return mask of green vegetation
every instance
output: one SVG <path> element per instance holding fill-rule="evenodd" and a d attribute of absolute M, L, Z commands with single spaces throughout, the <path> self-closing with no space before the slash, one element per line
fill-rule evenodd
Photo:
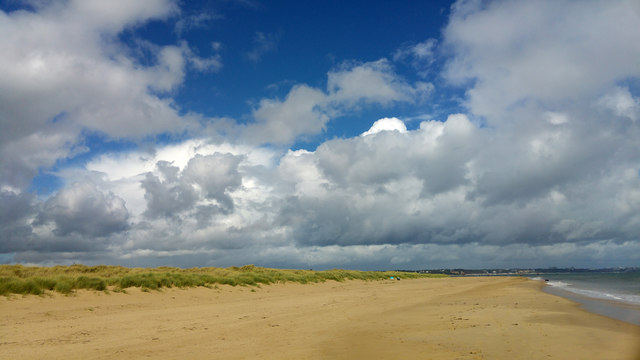
<path fill-rule="evenodd" d="M 0 295 L 21 294 L 41 295 L 50 290 L 68 295 L 78 289 L 84 289 L 102 291 L 123 291 L 127 288 L 137 287 L 147 291 L 175 287 L 183 288 L 200 286 L 217 288 L 217 284 L 236 286 L 259 286 L 263 284 L 294 282 L 306 284 L 332 280 L 341 282 L 347 280 L 379 280 L 388 279 L 392 276 L 408 279 L 412 278 L 441 277 L 445 275 L 424 274 L 388 271 L 384 272 L 370 271 L 357 271 L 336 269 L 324 271 L 277 269 L 273 269 L 246 265 L 241 267 L 219 268 L 210 267 L 185 269 L 170 267 L 146 268 L 131 268 L 101 265 L 97 266 L 73 265 L 69 266 L 35 267 L 19 265 L 0 265 Z"/>

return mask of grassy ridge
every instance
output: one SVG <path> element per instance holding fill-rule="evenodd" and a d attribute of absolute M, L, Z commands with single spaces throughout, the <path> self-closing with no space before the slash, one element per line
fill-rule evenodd
<path fill-rule="evenodd" d="M 395 276 L 410 278 L 437 277 L 437 275 L 397 272 L 357 271 L 336 269 L 323 271 L 274 269 L 246 265 L 241 267 L 219 268 L 210 267 L 185 269 L 169 267 L 147 268 L 129 268 L 118 266 L 90 266 L 80 265 L 45 267 L 31 267 L 20 265 L 0 265 L 0 295 L 21 294 L 41 295 L 48 291 L 53 291 L 68 294 L 78 289 L 88 289 L 102 291 L 109 290 L 120 291 L 134 286 L 144 289 L 156 289 L 176 287 L 192 287 L 203 286 L 208 287 L 218 284 L 237 286 L 257 286 L 264 284 L 291 282 L 304 283 L 315 283 L 330 280 L 338 281 L 351 280 L 380 280 Z"/>

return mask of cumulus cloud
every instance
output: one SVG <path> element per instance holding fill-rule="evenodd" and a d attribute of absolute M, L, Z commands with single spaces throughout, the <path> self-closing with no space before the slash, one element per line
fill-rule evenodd
<path fill-rule="evenodd" d="M 194 206 L 198 198 L 195 190 L 191 184 L 180 182 L 178 176 L 179 169 L 163 160 L 157 164 L 158 171 L 164 178 L 164 182 L 159 176 L 152 173 L 147 173 L 145 179 L 140 183 L 145 192 L 145 198 L 147 202 L 147 210 L 145 214 L 150 217 L 167 216 L 171 216 L 185 210 L 190 209 Z"/>
<path fill-rule="evenodd" d="M 238 166 L 243 158 L 229 154 L 224 154 L 216 153 L 208 156 L 197 155 L 190 160 L 184 171 L 184 175 L 186 179 L 191 181 L 199 186 L 207 198 L 217 200 L 221 207 L 227 211 L 233 211 L 233 202 L 227 193 L 237 188 L 242 184 L 242 178 L 238 170 Z"/>
<path fill-rule="evenodd" d="M 158 65 L 149 69 L 136 69 L 128 58 L 110 59 L 114 50 L 113 38 L 128 25 L 149 19 L 168 16 L 174 9 L 171 3 L 163 1 L 141 2 L 134 7 L 123 4 L 111 4 L 102 12 L 99 3 L 78 1 L 64 5 L 54 2 L 39 13 L 17 12 L 2 15 L 2 27 L 9 36 L 3 37 L 4 54 L 1 58 L 4 78 L 2 92 L 4 120 L 7 124 L 4 136 L 8 138 L 18 138 L 44 126 L 59 114 L 65 114 L 64 118 L 119 136 L 118 127 L 125 126 L 127 131 L 136 133 L 136 127 L 126 126 L 130 116 L 110 116 L 108 121 L 74 115 L 84 111 L 107 111 L 106 106 L 97 103 L 95 99 L 119 105 L 115 107 L 147 105 L 141 111 L 149 111 L 157 116 L 147 117 L 148 121 L 155 121 L 160 128 L 165 129 L 173 114 L 167 103 L 146 93 L 146 86 L 151 85 L 164 89 L 171 88 L 181 77 L 180 53 L 173 47 L 160 48 L 158 52 Z M 23 127 L 9 126 L 17 114 L 23 117 Z M 58 92 L 59 88 L 67 88 L 67 92 Z M 30 105 L 23 104 L 26 99 Z"/>
<path fill-rule="evenodd" d="M 640 40 L 640 31 L 628 31 L 628 26 L 638 28 L 640 20 L 627 2 L 606 3 L 550 2 L 522 4 L 514 1 L 499 1 L 480 6 L 475 2 L 457 2 L 445 32 L 445 44 L 455 49 L 455 55 L 448 63 L 445 77 L 454 84 L 473 80 L 474 84 L 468 91 L 467 106 L 473 114 L 483 116 L 488 124 L 494 127 L 491 146 L 483 150 L 469 166 L 476 179 L 475 194 L 484 197 L 489 202 L 525 202 L 554 190 L 568 191 L 588 181 L 592 187 L 602 180 L 602 173 L 637 168 L 637 162 L 623 153 L 636 146 L 638 128 L 628 121 L 634 119 L 636 103 L 628 88 L 617 84 L 622 80 L 640 76 L 637 66 L 631 61 L 640 48 L 623 45 Z M 599 103 L 599 111 L 593 107 Z"/>
<path fill-rule="evenodd" d="M 395 74 L 389 61 L 385 59 L 354 66 L 347 64 L 342 68 L 332 71 L 328 75 L 327 88 L 332 100 L 346 105 L 352 107 L 359 102 L 379 103 L 383 105 L 387 105 L 394 101 L 412 101 L 413 99 L 411 95 L 414 90 L 408 83 Z"/>
<path fill-rule="evenodd" d="M 424 122 L 419 129 L 412 131 L 379 131 L 371 135 L 348 139 L 338 139 L 325 142 L 312 155 L 316 160 L 310 162 L 324 181 L 325 193 L 296 193 L 296 197 L 290 197 L 281 217 L 285 223 L 295 229 L 298 241 L 315 245 L 352 245 L 370 243 L 407 243 L 429 241 L 470 241 L 472 237 L 456 230 L 447 235 L 443 234 L 463 224 L 460 206 L 465 201 L 466 165 L 475 148 L 471 145 L 460 151 L 450 151 L 451 148 L 474 142 L 477 130 L 464 115 L 452 116 L 447 122 Z M 457 214 L 453 218 L 455 206 L 447 203 L 451 201 L 458 204 Z M 395 126 L 400 125 L 395 121 L 383 120 L 377 124 L 392 122 Z M 301 183 L 299 188 L 308 188 Z M 471 209 L 477 205 L 470 203 Z"/>
<path fill-rule="evenodd" d="M 396 103 L 419 105 L 423 94 L 434 91 L 429 82 L 411 83 L 396 73 L 390 60 L 342 64 L 328 73 L 326 88 L 294 85 L 285 97 L 260 100 L 246 125 L 230 124 L 243 140 L 199 138 L 157 147 L 154 152 L 132 151 L 95 157 L 84 168 L 58 172 L 67 186 L 43 200 L 3 183 L 0 205 L 3 253 L 15 253 L 15 261 L 56 262 L 100 259 L 138 265 L 234 265 L 245 263 L 317 268 L 343 266 L 366 268 L 459 266 L 551 266 L 569 262 L 577 266 L 609 266 L 614 263 L 635 264 L 640 258 L 640 153 L 639 94 L 633 82 L 640 76 L 637 65 L 640 37 L 640 21 L 628 2 L 527 2 L 502 0 L 488 3 L 457 1 L 439 44 L 448 51 L 443 75 L 449 86 L 462 86 L 465 92 L 465 111 L 407 128 L 401 116 L 371 119 L 371 128 L 360 136 L 323 141 L 314 149 L 296 151 L 261 145 L 266 143 L 287 145 L 303 136 L 315 136 L 345 113 L 375 104 L 391 111 Z M 98 126 L 80 118 L 73 105 L 50 109 L 47 97 L 54 91 L 27 84 L 23 88 L 43 92 L 31 110 L 61 116 L 40 128 L 41 115 L 35 116 L 22 128 L 11 129 L 1 146 L 10 159 L 1 163 L 4 182 L 21 185 L 41 166 L 74 151 L 75 131 L 65 130 L 79 124 L 118 136 L 118 122 Z M 150 47 L 158 60 L 152 67 L 136 67 L 129 56 L 108 61 L 97 55 L 90 57 L 114 72 L 114 90 L 134 86 L 122 106 L 133 106 L 148 119 L 149 132 L 179 126 L 169 102 L 145 90 L 168 91 L 179 85 L 190 55 L 181 44 L 167 47 Z M 431 69 L 436 43 L 428 40 L 397 52 L 395 60 L 410 59 Z M 121 29 L 148 18 L 137 12 L 108 22 L 102 28 Z M 174 120 L 158 125 L 155 113 L 135 106 L 154 102 Z M 2 14 L 0 26 L 8 26 L 39 14 Z M 3 119 L 22 109 L 4 106 Z M 170 16 L 169 6 L 156 16 Z M 96 46 L 96 54 L 111 48 Z M 79 88 L 101 92 L 88 85 Z M 95 245 L 81 238 L 97 240 Z"/>
<path fill-rule="evenodd" d="M 395 72 L 387 58 L 360 64 L 346 63 L 328 73 L 326 92 L 306 85 L 295 85 L 289 92 L 284 100 L 274 99 L 263 99 L 252 113 L 256 122 L 247 126 L 243 134 L 252 142 L 288 145 L 298 137 L 315 135 L 323 131 L 330 120 L 338 118 L 346 112 L 357 111 L 360 107 L 373 104 L 389 106 L 395 103 L 417 103 L 428 97 L 433 90 L 433 84 L 425 82 L 418 82 L 411 84 Z"/>
<path fill-rule="evenodd" d="M 255 142 L 268 142 L 276 144 L 288 144 L 300 135 L 309 134 L 316 134 L 323 130 L 330 117 L 319 107 L 326 102 L 326 94 L 319 90 L 305 85 L 300 85 L 292 88 L 283 101 L 272 99 L 263 99 L 258 107 L 252 114 L 257 121 L 247 127 L 246 136 Z"/>
<path fill-rule="evenodd" d="M 371 128 L 367 131 L 362 134 L 363 136 L 370 135 L 378 133 L 382 131 L 397 131 L 403 133 L 407 131 L 405 124 L 400 119 L 393 117 L 395 118 L 385 118 L 375 121 Z"/>
<path fill-rule="evenodd" d="M 40 167 L 47 165 L 54 164 L 57 159 L 63 158 L 74 152 L 73 140 L 76 139 L 74 135 L 66 133 L 50 133 L 46 131 L 36 131 L 23 137 L 15 139 L 6 139 L 6 141 L 0 143 L 0 150 L 3 160 L 0 164 L 0 184 L 7 186 L 23 189 L 27 187 L 33 177 L 37 174 Z"/>
<path fill-rule="evenodd" d="M 0 12 L 0 29 L 4 35 L 0 41 L 3 52 L 0 58 L 0 123 L 3 129 L 0 135 L 0 153 L 7 162 L 3 162 L 2 183 L 23 188 L 29 183 L 24 179 L 10 176 L 13 172 L 23 174 L 27 178 L 33 176 L 38 168 L 50 166 L 58 159 L 73 155 L 74 146 L 81 143 L 82 132 L 100 132 L 108 136 L 137 138 L 168 131 L 182 131 L 192 121 L 178 115 L 170 99 L 158 96 L 157 92 L 173 91 L 184 80 L 186 63 L 200 69 L 215 69 L 220 67 L 218 58 L 206 59 L 195 56 L 186 44 L 159 46 L 139 42 L 155 61 L 147 67 L 136 61 L 135 49 L 128 47 L 117 38 L 124 31 L 153 19 L 164 19 L 177 13 L 178 9 L 173 2 L 164 0 L 146 0 L 131 4 L 123 0 L 107 3 L 96 1 L 52 1 L 39 4 L 34 11 Z M 37 147 L 36 155 L 23 149 Z M 17 172 L 11 170 L 25 163 Z"/>
<path fill-rule="evenodd" d="M 55 226 L 54 235 L 63 236 L 73 233 L 93 237 L 102 237 L 125 230 L 128 226 L 128 219 L 129 215 L 123 199 L 111 193 L 104 194 L 92 183 L 77 183 L 62 190 L 45 202 L 42 212 L 38 216 L 36 224 L 45 224 L 51 221 Z"/>
<path fill-rule="evenodd" d="M 508 121 L 510 109 L 536 103 L 550 107 L 565 106 L 570 101 L 578 101 L 600 95 L 619 81 L 640 75 L 636 60 L 640 54 L 640 47 L 628 45 L 640 42 L 640 33 L 634 30 L 640 26 L 640 18 L 634 10 L 633 1 L 604 2 L 591 2 L 587 4 L 577 1 L 545 2 L 523 4 L 517 1 L 493 1 L 481 6 L 479 1 L 460 1 L 454 6 L 450 21 L 444 32 L 445 46 L 452 48 L 455 53 L 443 75 L 452 82 L 461 83 L 473 81 L 474 85 L 468 92 L 468 105 L 476 115 L 485 116 L 491 122 Z"/>
<path fill-rule="evenodd" d="M 244 157 L 228 153 L 222 154 L 217 152 L 209 155 L 195 154 L 188 162 L 183 170 L 167 161 L 163 160 L 156 162 L 156 172 L 148 172 L 140 183 L 144 191 L 144 197 L 146 201 L 146 207 L 145 216 L 153 218 L 166 217 L 179 218 L 183 212 L 197 210 L 197 217 L 212 216 L 218 213 L 231 214 L 234 209 L 234 203 L 229 193 L 242 185 L 242 177 L 238 170 L 238 166 Z"/>
<path fill-rule="evenodd" d="M 576 252 L 606 261 L 598 251 L 613 238 L 618 242 L 607 251 L 633 248 L 634 237 L 640 230 L 640 189 L 637 172 L 615 168 L 606 176 L 564 183 L 554 181 L 540 187 L 525 200 L 504 185 L 512 182 L 524 187 L 531 184 L 512 180 L 512 162 L 494 161 L 493 167 L 477 165 L 488 150 L 491 155 L 502 149 L 503 142 L 494 142 L 495 129 L 479 128 L 464 115 L 456 113 L 443 122 L 424 120 L 416 130 L 402 130 L 400 120 L 381 119 L 371 128 L 388 128 L 379 124 L 391 123 L 392 130 L 381 130 L 370 135 L 326 141 L 314 151 L 289 151 L 276 161 L 277 153 L 260 155 L 252 152 L 259 149 L 216 145 L 193 141 L 160 149 L 142 164 L 139 157 L 120 158 L 118 165 L 128 170 L 100 185 L 131 183 L 143 187 L 145 195 L 144 211 L 130 213 L 126 241 L 105 255 L 123 259 L 147 259 L 151 265 L 159 260 L 232 265 L 238 261 L 313 267 L 332 266 L 347 258 L 360 266 L 415 266 L 453 261 L 461 262 L 474 254 L 478 262 L 523 263 L 531 256 L 545 255 L 551 264 L 564 256 L 561 251 L 592 243 L 593 254 L 583 249 Z M 48 219 L 55 227 L 54 232 L 80 232 L 89 230 L 69 228 L 72 215 Z M 485 188 L 487 172 L 497 172 L 506 178 L 501 186 Z M 49 201 L 48 209 L 77 193 L 64 190 Z M 135 194 L 116 184 L 114 190 L 128 199 Z M 108 171 L 109 163 L 102 159 L 91 168 Z M 547 121 L 549 128 L 562 127 L 567 123 L 554 124 Z M 155 164 L 152 171 L 142 172 L 150 163 Z"/>
<path fill-rule="evenodd" d="M 30 194 L 18 193 L 4 189 L 0 191 L 0 252 L 5 253 L 25 249 L 24 244 L 32 235 L 32 230 L 31 223 L 37 211 L 38 206 L 35 197 Z"/>

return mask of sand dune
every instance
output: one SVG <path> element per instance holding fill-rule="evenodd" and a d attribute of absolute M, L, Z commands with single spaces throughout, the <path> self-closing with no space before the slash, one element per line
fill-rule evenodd
<path fill-rule="evenodd" d="M 265 286 L 261 288 L 235 287 L 180 289 L 146 292 L 135 289 L 124 293 L 81 292 L 74 296 L 55 295 L 51 297 L 21 296 L 0 299 L 0 354 L 3 359 L 74 359 L 152 358 L 171 359 L 640 359 L 640 327 L 586 312 L 570 301 L 541 292 L 540 283 L 519 278 L 449 278 L 393 281 L 348 281 L 306 285 L 284 284 Z"/>

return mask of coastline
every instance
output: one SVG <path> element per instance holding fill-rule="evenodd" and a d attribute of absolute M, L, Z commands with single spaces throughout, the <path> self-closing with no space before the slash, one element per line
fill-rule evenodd
<path fill-rule="evenodd" d="M 588 312 L 572 301 L 546 293 L 541 282 L 518 277 L 482 278 L 475 277 L 392 281 L 346 281 L 304 285 L 287 283 L 259 287 L 241 287 L 221 286 L 217 289 L 197 288 L 144 292 L 137 289 L 128 290 L 128 294 L 81 291 L 74 295 L 0 297 L 0 315 L 4 324 L 0 329 L 0 352 L 8 359 L 48 358 L 52 359 L 81 358 L 103 359 L 112 358 L 220 358 L 341 359 L 366 358 L 500 359 L 575 358 L 637 359 L 640 355 L 640 326 Z"/>
<path fill-rule="evenodd" d="M 581 307 L 587 311 L 605 316 L 614 319 L 626 322 L 635 325 L 640 326 L 640 307 L 639 305 L 627 303 L 619 301 L 594 298 L 582 295 L 557 287 L 547 285 L 542 290 L 546 293 L 553 295 L 562 297 L 578 303 Z"/>

